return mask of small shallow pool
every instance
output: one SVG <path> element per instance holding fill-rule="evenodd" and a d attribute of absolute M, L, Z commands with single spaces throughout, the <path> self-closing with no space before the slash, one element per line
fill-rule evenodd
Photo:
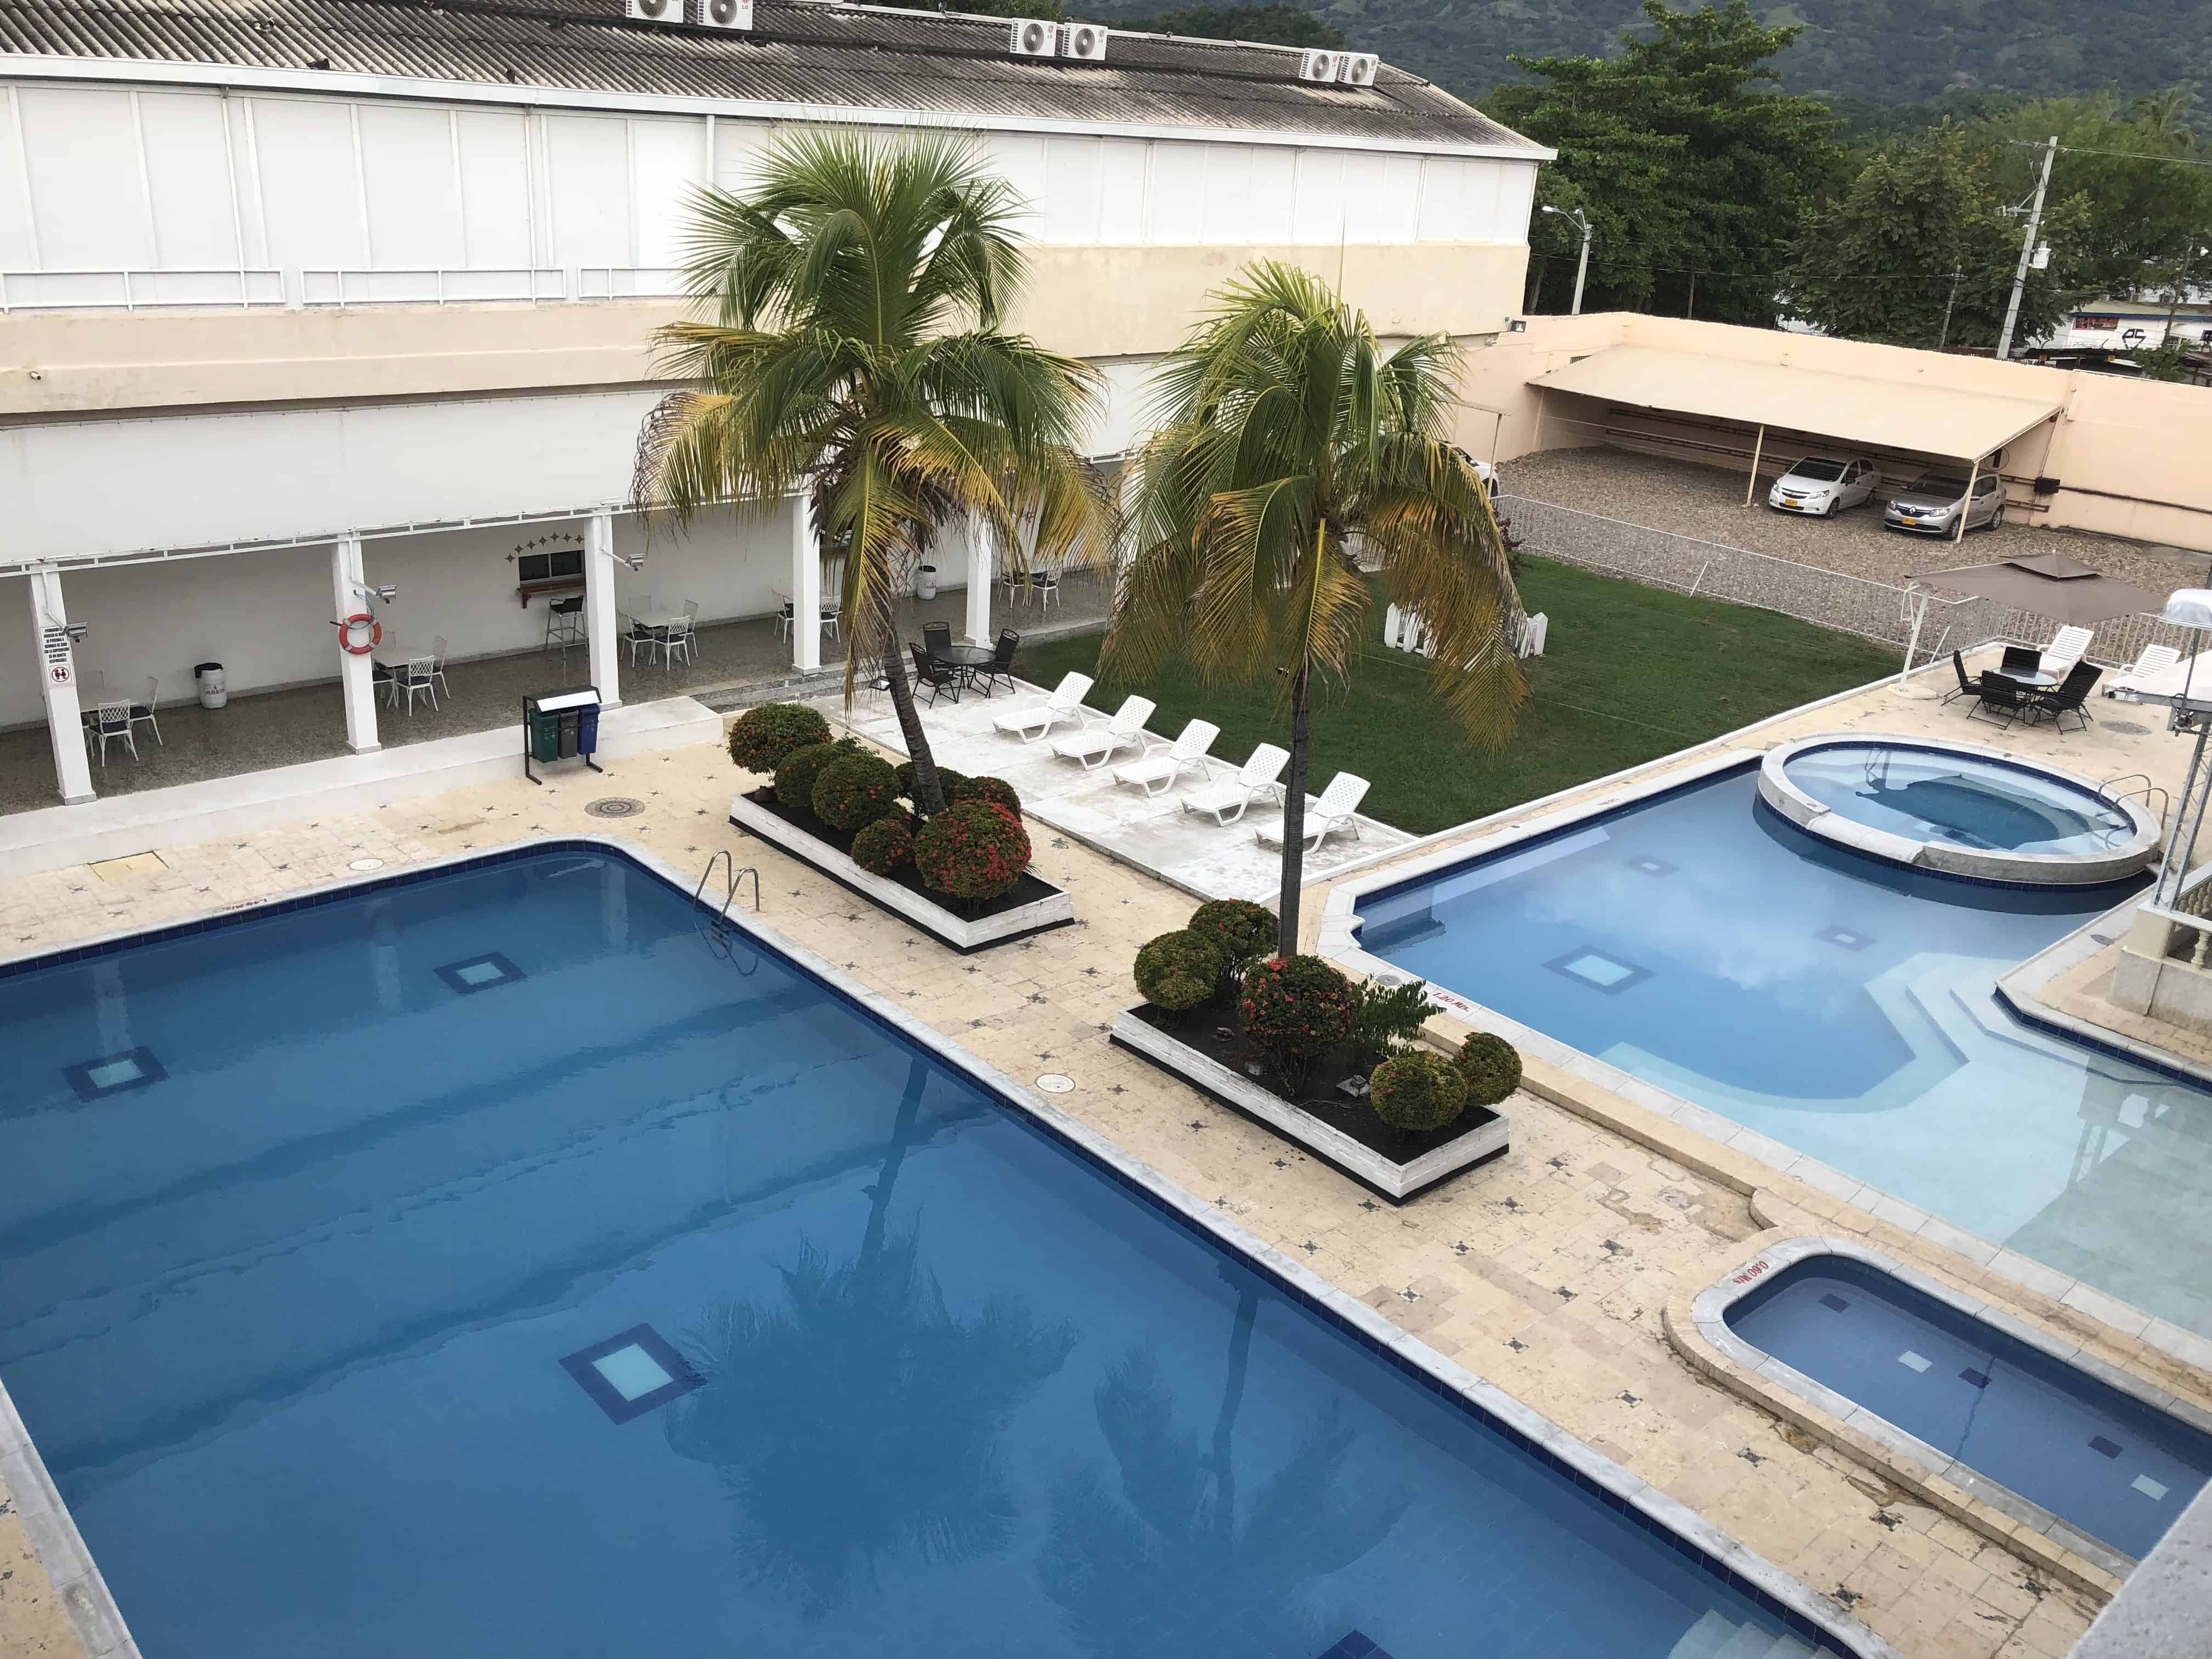
<path fill-rule="evenodd" d="M 746 1655 L 1297 1659 L 1376 1646 L 1397 1659 L 1703 1659 L 1719 1651 L 1808 1652 L 1820 1631 L 1410 1365 L 832 987 L 766 947 L 702 937 L 690 896 L 626 859 L 586 846 L 530 851 L 18 969 L 0 1002 L 11 1090 L 0 1106 L 0 1373 L 144 1651 L 163 1657 Z"/>
<path fill-rule="evenodd" d="M 2045 770 L 1979 756 L 1899 744 L 1844 741 L 1804 748 L 1788 759 L 1783 769 L 1789 781 L 1830 811 L 1862 825 L 1917 841 L 1936 840 L 1968 848 L 2042 854 L 2079 855 L 2103 853 L 2127 841 L 2136 830 L 2129 814 L 2089 789 Z"/>
<path fill-rule="evenodd" d="M 1826 1254 L 1799 1261 L 1759 1283 L 1723 1312 L 1729 1329 L 1754 1346 L 2123 1553 L 2141 1559 L 2212 1477 L 2212 1437 L 1863 1261 Z"/>

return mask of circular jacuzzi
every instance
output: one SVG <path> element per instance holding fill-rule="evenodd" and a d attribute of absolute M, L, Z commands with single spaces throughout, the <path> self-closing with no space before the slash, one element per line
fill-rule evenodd
<path fill-rule="evenodd" d="M 2136 801 L 2113 799 L 2087 780 L 1992 749 L 1883 734 L 1819 736 L 1769 750 L 1760 769 L 1759 792 L 1765 804 L 1807 831 L 1869 855 L 1948 873 L 1990 879 L 2051 884 L 2092 884 L 2136 875 L 2158 855 L 2159 822 Z"/>

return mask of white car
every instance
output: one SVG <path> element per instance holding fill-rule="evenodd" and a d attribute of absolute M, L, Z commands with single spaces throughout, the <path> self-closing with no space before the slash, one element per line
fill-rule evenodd
<path fill-rule="evenodd" d="M 1830 518 L 1844 509 L 1871 501 L 1880 477 L 1873 462 L 1863 459 L 1842 459 L 1808 456 L 1794 464 L 1778 478 L 1769 493 L 1769 506 L 1776 510 Z"/>

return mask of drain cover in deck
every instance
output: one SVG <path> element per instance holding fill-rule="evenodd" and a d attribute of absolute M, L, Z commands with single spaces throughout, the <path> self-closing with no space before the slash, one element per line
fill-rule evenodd
<path fill-rule="evenodd" d="M 592 800 L 583 808 L 586 815 L 604 818 L 623 818 L 641 813 L 645 809 L 645 803 L 633 798 L 611 797 Z"/>

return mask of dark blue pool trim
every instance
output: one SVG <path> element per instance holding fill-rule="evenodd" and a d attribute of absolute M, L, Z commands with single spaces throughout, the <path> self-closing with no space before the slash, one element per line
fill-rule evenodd
<path fill-rule="evenodd" d="M 1273 1266 L 1200 1225 L 1160 1193 L 1105 1161 L 934 1046 L 922 1045 L 937 1060 L 960 1073 L 1007 1111 L 1010 1118 L 1141 1200 L 1188 1235 L 1263 1278 L 1279 1292 L 1441 1399 L 1486 1432 L 1561 1476 L 1653 1536 L 1711 1578 L 1725 1585 L 1802 1639 L 1832 1650 L 1844 1639 L 1790 1607 L 1706 1551 L 1492 1414 L 1445 1379 L 1345 1319 L 1334 1308 L 1281 1276 Z M 356 900 L 364 893 L 433 882 L 459 874 L 562 854 L 618 858 L 708 915 L 713 913 L 669 878 L 617 846 L 597 839 L 548 838 L 270 902 L 0 963 L 0 981 L 22 974 L 93 960 L 252 921 Z M 786 968 L 814 983 L 904 1046 L 916 1046 L 914 1035 L 757 935 L 753 948 L 775 954 Z M 1710 776 L 1681 787 L 1685 789 L 1711 781 Z"/>
<path fill-rule="evenodd" d="M 1932 741 L 1866 738 L 1839 735 L 1831 739 L 1818 739 L 1805 743 L 1790 758 L 1794 760 L 1841 749 L 1875 749 L 1904 750 L 1954 759 L 1966 759 L 2049 781 L 2127 817 L 2127 812 L 2091 785 L 2086 785 L 2063 775 L 2023 760 L 1993 754 L 1966 753 L 1958 747 Z M 1780 769 L 1787 776 L 1787 763 Z"/>

